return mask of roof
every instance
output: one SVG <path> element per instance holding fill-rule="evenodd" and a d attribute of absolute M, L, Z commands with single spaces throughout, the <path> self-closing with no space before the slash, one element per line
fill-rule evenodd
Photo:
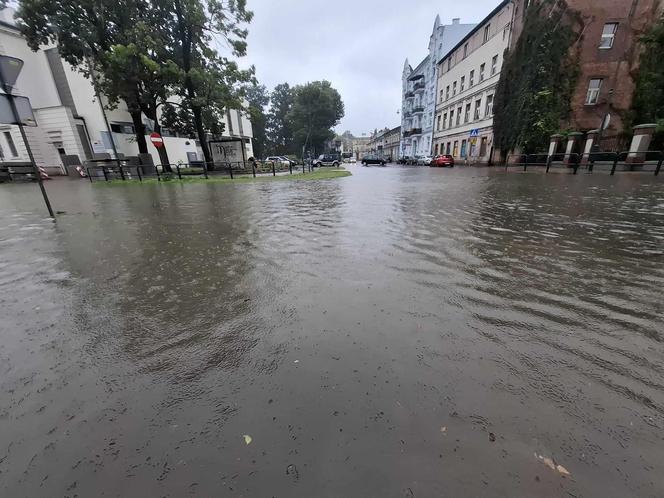
<path fill-rule="evenodd" d="M 493 17 L 508 4 L 512 2 L 512 0 L 502 0 L 499 5 L 495 8 L 463 38 L 450 50 L 440 59 L 436 62 L 439 64 L 442 62 L 452 54 L 474 35 L 477 32 Z"/>
<path fill-rule="evenodd" d="M 19 32 L 21 30 L 14 24 L 10 23 L 3 20 L 0 20 L 0 26 Z"/>

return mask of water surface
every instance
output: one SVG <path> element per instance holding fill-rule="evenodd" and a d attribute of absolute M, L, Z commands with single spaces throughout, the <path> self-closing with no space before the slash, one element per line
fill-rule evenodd
<path fill-rule="evenodd" d="M 47 219 L 35 185 L 0 185 L 0 496 L 213 496 L 274 497 L 591 496 L 664 496 L 664 183 L 648 175 L 588 176 L 505 173 L 488 169 L 352 168 L 352 177 L 335 180 L 231 185 L 211 184 L 95 187 L 86 182 L 54 181 L 47 184 L 55 208 L 65 212 L 54 225 Z M 572 474 L 565 478 L 537 457 L 551 458 Z"/>

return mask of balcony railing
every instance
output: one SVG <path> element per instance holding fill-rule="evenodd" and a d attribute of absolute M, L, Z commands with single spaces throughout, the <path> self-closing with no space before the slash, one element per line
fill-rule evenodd
<path fill-rule="evenodd" d="M 424 112 L 424 107 L 422 106 L 415 106 L 417 107 L 413 107 L 412 112 L 413 114 L 422 113 Z"/>
<path fill-rule="evenodd" d="M 413 98 L 414 96 L 414 92 L 410 91 L 405 94 L 405 98 Z"/>
<path fill-rule="evenodd" d="M 414 85 L 413 90 L 415 92 L 422 91 L 424 90 L 426 85 L 425 84 L 424 82 L 419 82 Z"/>
<path fill-rule="evenodd" d="M 422 129 L 420 128 L 413 128 L 409 130 L 408 130 L 403 133 L 404 138 L 417 135 L 421 135 L 422 131 Z"/>

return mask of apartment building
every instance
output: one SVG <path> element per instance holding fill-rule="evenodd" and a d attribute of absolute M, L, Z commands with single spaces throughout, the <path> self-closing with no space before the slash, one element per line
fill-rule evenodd
<path fill-rule="evenodd" d="M 368 144 L 368 149 L 370 153 L 388 161 L 396 161 L 398 157 L 401 137 L 401 126 L 396 127 L 391 129 L 387 128 L 376 133 Z"/>
<path fill-rule="evenodd" d="M 499 80 L 505 50 L 510 44 L 514 5 L 511 0 L 504 0 L 494 10 L 449 51 L 441 57 L 437 64 L 438 81 L 437 88 L 433 146 L 433 154 L 452 154 L 458 161 L 472 163 L 489 163 L 492 154 L 493 138 L 493 108 L 495 89 Z"/>
<path fill-rule="evenodd" d="M 436 61 L 470 31 L 474 28 L 475 24 L 461 24 L 459 18 L 453 19 L 452 24 L 446 25 L 441 24 L 440 16 L 436 16 L 428 48 L 428 55 L 413 69 L 406 58 L 402 74 L 402 105 L 401 112 L 402 120 L 401 124 L 402 136 L 400 148 L 400 157 L 407 156 L 430 155 L 433 139 L 436 85 L 437 81 L 436 70 Z"/>

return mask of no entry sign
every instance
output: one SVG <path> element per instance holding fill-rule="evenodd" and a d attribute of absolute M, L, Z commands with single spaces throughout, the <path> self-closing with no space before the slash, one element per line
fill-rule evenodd
<path fill-rule="evenodd" d="M 154 132 L 150 134 L 150 139 L 154 146 L 158 148 L 163 147 L 164 145 L 163 139 L 159 133 Z"/>

